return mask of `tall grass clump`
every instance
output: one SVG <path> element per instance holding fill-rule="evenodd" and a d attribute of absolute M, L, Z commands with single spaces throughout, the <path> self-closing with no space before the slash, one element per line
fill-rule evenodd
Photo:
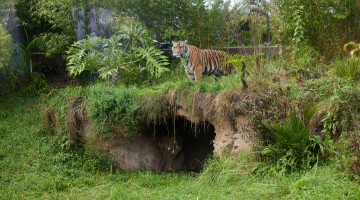
<path fill-rule="evenodd" d="M 111 86 L 104 84 L 97 84 L 89 88 L 87 102 L 87 109 L 90 116 L 93 120 L 100 128 L 102 133 L 105 134 L 104 136 L 114 130 L 121 128 L 125 128 L 127 131 L 124 132 L 125 136 L 133 136 L 136 132 L 136 127 L 138 120 L 139 116 L 138 112 L 140 107 L 137 103 L 137 100 L 139 92 L 139 88 L 135 87 L 136 86 L 127 87 L 123 85 L 120 85 L 116 87 L 111 85 Z M 120 121 L 123 125 L 121 127 Z"/>
<path fill-rule="evenodd" d="M 342 78 L 346 78 L 355 79 L 359 77 L 360 73 L 360 58 L 353 57 L 345 60 L 336 60 L 333 65 L 335 72 L 336 75 Z"/>
<path fill-rule="evenodd" d="M 49 130 L 53 131 L 56 135 L 64 135 L 68 132 L 71 127 L 70 122 L 68 118 L 68 112 L 70 107 L 72 107 L 71 102 L 75 99 L 80 98 L 84 95 L 84 91 L 82 87 L 68 87 L 61 90 L 55 90 L 51 91 L 48 95 L 44 95 L 42 99 L 42 103 L 46 104 L 47 106 L 44 110 L 44 116 L 43 114 L 44 119 L 45 127 L 50 128 L 48 127 L 53 126 Z"/>
<path fill-rule="evenodd" d="M 213 157 L 208 158 L 204 164 L 204 168 L 199 177 L 199 182 L 203 184 L 210 185 L 215 185 L 221 187 L 223 187 L 229 184 L 235 184 L 240 182 L 245 178 L 249 178 L 250 173 L 254 163 L 254 154 L 246 153 L 241 152 L 236 155 L 231 155 L 227 152 L 223 152 L 222 156 L 217 155 L 211 156 Z"/>
<path fill-rule="evenodd" d="M 169 116 L 173 117 L 174 110 L 176 106 L 174 101 L 170 100 L 171 98 L 169 94 L 176 87 L 177 83 L 171 82 L 167 82 L 160 85 L 149 88 L 145 88 L 141 90 L 138 100 L 138 104 L 141 105 L 141 117 L 144 122 L 148 124 L 152 123 L 155 124 L 166 119 Z M 171 97 L 174 98 L 176 97 Z"/>

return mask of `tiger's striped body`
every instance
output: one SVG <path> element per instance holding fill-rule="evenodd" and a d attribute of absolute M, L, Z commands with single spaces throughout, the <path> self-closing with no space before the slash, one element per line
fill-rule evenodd
<path fill-rule="evenodd" d="M 223 75 L 231 74 L 234 69 L 233 64 L 227 63 L 226 64 L 226 60 L 228 55 L 226 52 L 208 49 L 203 50 L 193 46 L 187 44 L 187 41 L 181 41 L 177 42 L 173 42 L 173 48 L 172 46 L 173 55 L 180 58 L 184 66 L 186 74 L 191 81 L 195 81 L 197 82 L 201 80 L 201 75 L 214 75 L 214 83 Z"/>

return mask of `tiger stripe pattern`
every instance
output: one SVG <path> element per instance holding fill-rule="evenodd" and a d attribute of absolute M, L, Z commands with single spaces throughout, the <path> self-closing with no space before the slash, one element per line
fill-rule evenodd
<path fill-rule="evenodd" d="M 173 42 L 172 51 L 174 56 L 180 58 L 184 66 L 186 74 L 190 80 L 198 82 L 202 79 L 202 75 L 214 75 L 214 84 L 221 76 L 231 74 L 234 69 L 233 64 L 225 62 L 228 58 L 229 54 L 223 51 L 214 50 L 208 49 L 200 49 L 194 46 L 188 44 L 186 40 L 184 41 Z"/>

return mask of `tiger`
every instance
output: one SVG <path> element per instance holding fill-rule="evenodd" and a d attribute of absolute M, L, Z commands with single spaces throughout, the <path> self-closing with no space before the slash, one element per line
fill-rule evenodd
<path fill-rule="evenodd" d="M 228 75 L 232 73 L 234 69 L 234 65 L 226 62 L 227 58 L 228 58 L 229 54 L 223 51 L 214 50 L 208 49 L 200 49 L 194 46 L 188 44 L 187 40 L 183 41 L 173 42 L 172 50 L 173 56 L 180 58 L 184 66 L 187 75 L 189 79 L 193 82 L 198 82 L 202 79 L 202 75 L 214 75 L 214 83 L 216 83 L 219 78 L 224 75 Z"/>

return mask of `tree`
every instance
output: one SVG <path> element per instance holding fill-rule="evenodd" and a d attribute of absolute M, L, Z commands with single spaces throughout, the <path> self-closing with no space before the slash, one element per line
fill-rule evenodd
<path fill-rule="evenodd" d="M 340 55 L 345 53 L 342 48 L 347 42 L 352 41 L 356 42 L 360 40 L 360 28 L 359 23 L 360 0 L 310 0 L 306 1 L 298 0 L 273 0 L 272 2 L 276 9 L 277 14 L 283 22 L 280 28 L 282 42 L 286 45 L 291 45 L 294 37 L 300 37 L 299 33 L 300 29 L 303 31 L 303 39 L 301 39 L 302 45 L 308 45 L 326 57 L 330 57 L 334 55 Z M 294 17 L 294 13 L 298 13 L 296 18 Z M 300 20 L 303 23 L 299 23 Z"/>

